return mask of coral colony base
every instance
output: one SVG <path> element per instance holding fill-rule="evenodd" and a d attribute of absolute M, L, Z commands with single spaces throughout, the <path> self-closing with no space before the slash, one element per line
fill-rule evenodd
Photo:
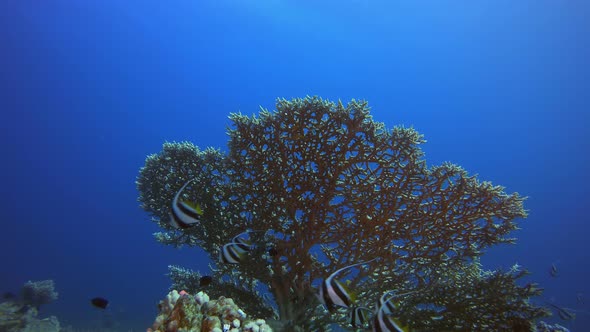
<path fill-rule="evenodd" d="M 159 305 L 159 314 L 152 327 L 147 329 L 148 332 L 189 331 L 209 331 L 220 332 L 224 331 L 267 332 L 271 332 L 272 330 L 263 319 L 252 319 L 247 317 L 246 313 L 235 304 L 232 299 L 221 297 L 217 300 L 210 300 L 207 294 L 200 292 L 193 296 L 184 291 L 178 292 L 173 289 Z"/>
<path fill-rule="evenodd" d="M 529 331 L 550 312 L 529 302 L 530 298 L 541 294 L 542 290 L 534 283 L 516 283 L 528 272 L 517 265 L 506 271 L 485 271 L 479 263 L 479 258 L 490 246 L 515 243 L 509 234 L 518 227 L 514 220 L 527 217 L 521 196 L 470 175 L 459 166 L 449 163 L 427 167 L 421 147 L 426 140 L 412 128 L 396 127 L 389 129 L 372 119 L 366 102 L 353 100 L 346 105 L 311 97 L 290 100 L 278 99 L 274 113 L 263 109 L 258 116 L 230 115 L 228 152 L 210 148 L 202 150 L 190 143 L 165 143 L 160 153 L 148 156 L 136 180 L 141 206 L 163 230 L 154 236 L 162 243 L 174 246 L 195 246 L 205 249 L 213 263 L 206 272 L 189 271 L 175 266 L 170 267 L 171 288 L 198 295 L 179 298 L 173 308 L 165 302 L 152 330 L 176 331 L 194 324 L 204 331 L 245 328 L 249 322 L 241 319 L 233 301 L 254 317 L 266 319 L 275 331 L 329 331 L 334 324 L 359 330 L 478 331 Z M 218 300 L 204 303 L 202 290 Z M 260 331 L 267 329 L 264 324 L 254 323 Z M 221 314 L 218 307 L 229 308 Z"/>

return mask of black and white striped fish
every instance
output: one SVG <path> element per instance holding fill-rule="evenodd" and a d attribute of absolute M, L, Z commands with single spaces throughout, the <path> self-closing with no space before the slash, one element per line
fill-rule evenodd
<path fill-rule="evenodd" d="M 399 320 L 393 317 L 392 313 L 387 313 L 388 310 L 395 309 L 396 305 L 389 305 L 396 296 L 391 296 L 390 298 L 384 301 L 378 309 L 374 319 L 372 331 L 375 332 L 406 332 L 410 331 L 408 327 L 401 324 Z M 380 298 L 383 298 L 387 293 L 386 293 Z"/>
<path fill-rule="evenodd" d="M 224 263 L 235 264 L 240 263 L 243 257 L 247 252 L 251 250 L 252 246 L 252 242 L 248 239 L 244 238 L 243 235 L 248 233 L 255 232 L 260 232 L 258 231 L 247 231 L 234 236 L 231 241 L 223 246 L 220 251 L 220 262 Z"/>
<path fill-rule="evenodd" d="M 386 315 L 390 315 L 395 312 L 396 306 L 395 302 L 391 301 L 387 301 L 390 299 L 394 296 L 391 291 L 382 294 L 377 303 L 376 310 L 383 310 Z"/>
<path fill-rule="evenodd" d="M 237 246 L 246 251 L 249 251 L 251 248 L 252 243 L 249 239 L 245 239 L 242 235 L 248 233 L 248 231 L 247 231 L 237 235 L 232 238 L 231 242 L 236 244 Z"/>
<path fill-rule="evenodd" d="M 399 305 L 394 299 L 416 293 L 416 291 L 410 291 L 395 295 L 393 291 L 387 291 L 378 299 L 377 308 L 374 321 L 373 331 L 397 331 L 399 332 L 404 331 L 409 331 L 409 328 L 401 325 L 400 321 L 393 317 Z"/>
<path fill-rule="evenodd" d="M 374 260 L 373 258 L 371 260 L 350 265 L 344 267 L 335 271 L 327 278 L 321 284 L 318 297 L 320 302 L 325 305 L 330 312 L 334 309 L 334 306 L 350 307 L 354 301 L 354 295 L 346 289 L 343 284 L 334 279 L 336 275 L 346 269 L 361 265 L 366 264 Z"/>
<path fill-rule="evenodd" d="M 220 262 L 224 263 L 235 264 L 239 264 L 248 250 L 250 249 L 239 243 L 232 242 L 224 245 L 220 252 Z"/>
<path fill-rule="evenodd" d="M 368 321 L 368 314 L 372 312 L 371 309 L 364 307 L 360 306 L 356 306 L 351 308 L 348 315 L 349 322 L 353 328 L 363 328 Z"/>
<path fill-rule="evenodd" d="M 179 229 L 185 229 L 190 227 L 200 222 L 200 218 L 203 213 L 200 204 L 196 203 L 190 203 L 180 199 L 182 192 L 186 188 L 188 184 L 196 179 L 191 179 L 184 184 L 178 191 L 175 196 L 172 202 L 172 211 L 170 215 L 170 222 L 173 227 Z"/>

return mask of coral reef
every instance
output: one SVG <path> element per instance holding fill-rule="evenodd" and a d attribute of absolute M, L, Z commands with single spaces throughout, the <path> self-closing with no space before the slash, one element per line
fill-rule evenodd
<path fill-rule="evenodd" d="M 259 292 L 248 285 L 249 280 L 244 280 L 237 276 L 230 278 L 224 282 L 214 282 L 207 286 L 200 286 L 199 281 L 202 276 L 199 272 L 194 271 L 175 266 L 169 266 L 169 276 L 172 280 L 172 284 L 169 290 L 178 289 L 183 289 L 190 293 L 197 293 L 204 289 L 211 297 L 215 298 L 223 296 L 230 297 L 239 303 L 248 303 L 247 312 L 251 315 L 257 317 L 263 317 L 267 318 L 275 316 L 275 310 L 268 305 L 268 299 Z"/>
<path fill-rule="evenodd" d="M 164 331 L 169 332 L 184 331 L 207 332 L 236 332 L 240 331 L 251 332 L 271 332 L 272 330 L 263 319 L 252 319 L 229 298 L 221 297 L 216 300 L 210 300 L 206 293 L 200 292 L 193 296 L 184 291 L 178 292 L 173 289 L 159 305 L 159 313 L 152 327 L 148 329 L 148 332 L 157 332 Z"/>
<path fill-rule="evenodd" d="M 45 280 L 43 281 L 29 281 L 23 285 L 21 290 L 20 299 L 10 299 L 0 304 L 0 331 L 7 332 L 35 332 L 39 331 L 48 332 L 60 331 L 60 323 L 54 315 L 43 319 L 38 319 L 38 309 L 40 305 L 49 303 L 57 299 L 58 294 L 55 290 L 53 280 Z"/>
<path fill-rule="evenodd" d="M 24 304 L 33 306 L 37 308 L 44 304 L 52 302 L 58 298 L 58 294 L 55 290 L 54 280 L 44 280 L 42 281 L 30 281 L 26 282 L 22 288 L 21 293 L 22 300 Z"/>
<path fill-rule="evenodd" d="M 412 128 L 396 127 L 389 129 L 371 118 L 367 102 L 354 100 L 346 105 L 311 97 L 289 100 L 279 99 L 273 112 L 262 109 L 258 117 L 232 113 L 227 153 L 210 148 L 201 150 L 191 143 L 165 143 L 161 152 L 148 156 L 137 180 L 140 205 L 164 231 L 154 234 L 158 241 L 171 246 L 197 246 L 203 248 L 215 264 L 210 267 L 214 283 L 207 286 L 207 292 L 234 298 L 246 311 L 265 318 L 276 318 L 285 331 L 327 331 L 334 320 L 346 327 L 346 308 L 328 312 L 317 302 L 317 285 L 331 273 L 350 264 L 367 261 L 371 262 L 337 276 L 358 295 L 356 305 L 372 307 L 384 292 L 405 293 L 396 312 L 401 321 L 419 330 L 465 330 L 476 331 L 505 330 L 511 326 L 532 325 L 533 321 L 550 313 L 528 302 L 541 291 L 534 285 L 519 286 L 517 282 L 527 272 L 519 268 L 508 271 L 482 271 L 478 259 L 491 245 L 515 243 L 509 234 L 517 228 L 515 220 L 528 216 L 523 207 L 524 198 L 517 193 L 505 193 L 504 188 L 478 179 L 452 163 L 427 167 L 420 145 L 425 143 L 424 137 Z M 173 197 L 190 180 L 180 199 L 199 202 L 202 212 L 199 223 L 178 230 L 169 221 Z M 238 265 L 218 262 L 221 247 L 249 229 L 248 240 L 253 244 Z M 199 273 L 171 266 L 170 274 L 176 286 L 183 285 L 188 292 L 199 292 Z M 266 289 L 273 297 L 261 296 L 260 289 Z"/>

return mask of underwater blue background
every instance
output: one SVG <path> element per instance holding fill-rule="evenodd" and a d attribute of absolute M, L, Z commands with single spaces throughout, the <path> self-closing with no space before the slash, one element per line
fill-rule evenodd
<path fill-rule="evenodd" d="M 108 297 L 117 331 L 143 331 L 154 322 L 157 302 L 168 292 L 167 265 L 175 264 L 206 272 L 208 261 L 203 252 L 195 248 L 175 249 L 158 244 L 151 234 L 159 230 L 138 206 L 135 179 L 147 155 L 159 152 L 163 142 L 189 140 L 203 148 L 210 146 L 226 149 L 229 112 L 257 113 L 260 105 L 273 110 L 275 99 L 316 95 L 333 100 L 368 99 L 374 118 L 391 128 L 396 125 L 414 126 L 428 141 L 423 147 L 430 166 L 449 160 L 488 180 L 529 197 L 525 204 L 531 215 L 520 222 L 517 245 L 492 248 L 482 260 L 486 268 L 507 268 L 517 262 L 533 272 L 526 280 L 539 282 L 546 290 L 542 300 L 585 312 L 590 300 L 589 230 L 590 72 L 590 3 L 586 1 L 506 0 L 484 1 L 293 1 L 152 1 L 64 1 L 4 0 L 0 2 L 0 109 L 1 257 L 0 290 L 17 292 L 26 280 L 55 279 L 59 300 L 41 308 L 41 316 L 56 315 L 63 326 L 97 330 L 103 322 L 103 313 L 89 305 L 90 297 Z M 590 330 L 590 314 L 580 311 L 575 322 L 562 324 L 579 331 Z M 552 279 L 547 271 L 554 262 L 560 275 Z M 586 304 L 577 304 L 576 293 L 583 293 Z"/>

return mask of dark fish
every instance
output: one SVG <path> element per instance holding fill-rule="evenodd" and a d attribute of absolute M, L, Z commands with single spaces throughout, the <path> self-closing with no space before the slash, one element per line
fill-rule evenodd
<path fill-rule="evenodd" d="M 579 292 L 578 294 L 577 292 L 577 303 L 580 304 L 584 304 L 583 293 Z"/>
<path fill-rule="evenodd" d="M 559 274 L 557 268 L 555 264 L 552 264 L 549 270 L 549 273 L 551 277 L 557 277 Z"/>
<path fill-rule="evenodd" d="M 212 281 L 213 280 L 212 277 L 207 275 L 208 276 L 202 276 L 199 281 L 199 285 L 201 286 L 205 286 L 209 285 Z"/>
<path fill-rule="evenodd" d="M 5 300 L 11 300 L 17 297 L 16 296 L 14 293 L 10 292 L 4 292 L 2 298 Z"/>
<path fill-rule="evenodd" d="M 268 250 L 268 252 L 269 256 L 273 257 L 279 254 L 278 253 L 278 252 L 276 248 L 274 247 L 270 247 Z"/>
<path fill-rule="evenodd" d="M 92 299 L 91 300 L 91 304 L 96 307 L 98 308 L 105 309 L 108 305 L 109 301 L 101 297 L 96 297 Z"/>

